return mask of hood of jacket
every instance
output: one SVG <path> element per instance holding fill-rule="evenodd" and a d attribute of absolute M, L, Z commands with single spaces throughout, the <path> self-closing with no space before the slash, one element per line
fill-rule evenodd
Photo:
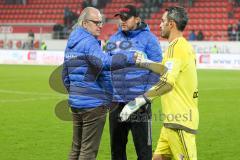
<path fill-rule="evenodd" d="M 82 27 L 77 27 L 77 29 L 76 27 L 70 35 L 69 38 L 67 45 L 69 49 L 70 47 L 70 49 L 75 47 L 78 43 L 84 39 L 90 37 L 88 36 L 93 36 L 91 37 L 95 38 L 91 33 L 84 28 Z"/>

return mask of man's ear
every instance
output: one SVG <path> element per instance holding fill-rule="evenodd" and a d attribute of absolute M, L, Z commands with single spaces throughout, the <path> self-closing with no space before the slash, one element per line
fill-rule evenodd
<path fill-rule="evenodd" d="M 169 24 L 171 28 L 176 27 L 176 23 L 172 20 L 171 21 L 170 19 Z"/>
<path fill-rule="evenodd" d="M 87 28 L 86 24 L 88 23 L 86 21 L 82 21 L 82 26 L 83 28 Z"/>
<path fill-rule="evenodd" d="M 141 23 L 141 18 L 139 17 L 135 17 L 135 22 L 137 23 Z"/>

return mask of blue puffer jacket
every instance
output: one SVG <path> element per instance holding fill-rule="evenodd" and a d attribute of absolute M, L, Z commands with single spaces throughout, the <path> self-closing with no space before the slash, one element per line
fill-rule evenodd
<path fill-rule="evenodd" d="M 146 53 L 148 59 L 158 62 L 162 61 L 162 53 L 160 45 L 158 40 L 156 36 L 151 33 L 149 27 L 145 23 L 141 23 L 136 30 L 127 32 L 123 32 L 120 27 L 117 33 L 110 37 L 106 47 L 109 54 L 113 55 L 120 51 L 132 50 L 130 51 L 136 50 L 141 51 Z M 139 95 L 140 95 L 147 91 L 151 86 L 159 81 L 159 76 L 146 69 L 139 68 L 135 67 L 130 67 L 111 72 L 112 83 L 113 91 L 113 102 L 128 102 L 132 100 Z"/>
<path fill-rule="evenodd" d="M 111 102 L 110 96 L 106 92 L 106 88 L 109 88 L 110 82 L 109 84 L 110 75 L 108 74 L 110 69 L 119 69 L 131 64 L 134 64 L 133 59 L 133 52 L 126 52 L 113 57 L 117 57 L 119 63 L 114 63 L 112 66 L 112 57 L 103 52 L 101 48 L 100 42 L 86 30 L 81 27 L 77 27 L 71 34 L 69 38 L 65 52 L 63 68 L 62 76 L 64 84 L 67 89 L 69 93 L 69 106 L 76 108 L 92 108 L 97 107 L 102 105 L 106 105 Z"/>

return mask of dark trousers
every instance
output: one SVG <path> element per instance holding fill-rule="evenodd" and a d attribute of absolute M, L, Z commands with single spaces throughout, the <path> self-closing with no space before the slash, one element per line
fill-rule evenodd
<path fill-rule="evenodd" d="M 72 108 L 73 124 L 73 137 L 72 148 L 69 156 L 69 160 L 94 160 L 96 159 L 103 130 L 106 119 L 107 109 L 106 107 L 102 106 L 103 107 L 99 107 L 91 109 L 78 109 Z"/>
<path fill-rule="evenodd" d="M 151 128 L 151 108 L 150 104 L 148 104 L 142 107 L 136 112 L 132 115 L 130 116 L 129 121 L 125 122 L 121 122 L 119 118 L 119 115 L 122 109 L 125 105 L 127 103 L 113 103 L 110 108 L 109 120 L 110 124 L 110 132 L 111 150 L 111 154 L 112 160 L 127 160 L 126 151 L 126 147 L 128 139 L 127 137 L 128 137 L 129 130 L 131 130 L 134 143 L 136 152 L 137 154 L 138 160 L 151 160 L 152 158 L 152 149 Z"/>

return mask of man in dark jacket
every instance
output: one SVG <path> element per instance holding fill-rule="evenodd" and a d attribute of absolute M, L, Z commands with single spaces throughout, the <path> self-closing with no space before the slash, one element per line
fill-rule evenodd
<path fill-rule="evenodd" d="M 69 38 L 65 52 L 62 77 L 65 86 L 69 93 L 69 104 L 71 107 L 73 118 L 73 136 L 72 149 L 68 159 L 73 160 L 95 160 L 97 155 L 101 137 L 105 122 L 107 109 L 105 106 L 110 103 L 110 99 L 105 89 L 110 84 L 109 79 L 109 75 L 105 74 L 105 70 L 108 70 L 116 68 L 121 68 L 131 64 L 134 64 L 133 59 L 134 54 L 129 52 L 121 54 L 115 56 L 116 63 L 111 61 L 114 59 L 102 52 L 100 43 L 97 39 L 100 33 L 102 26 L 102 17 L 99 11 L 95 8 L 91 7 L 86 7 L 81 14 L 78 23 Z M 109 82 L 107 83 L 101 83 L 103 82 Z"/>
<path fill-rule="evenodd" d="M 135 115 L 131 116 L 128 122 L 121 122 L 119 119 L 119 115 L 125 104 L 147 91 L 151 86 L 159 81 L 159 76 L 147 70 L 134 67 L 130 67 L 111 72 L 113 93 L 113 102 L 110 109 L 110 114 L 109 118 L 110 124 L 111 146 L 111 152 L 112 160 L 126 160 L 126 147 L 129 130 L 131 130 L 136 151 L 139 160 L 151 160 L 152 156 L 151 124 L 151 107 L 147 105 L 143 106 Z M 137 50 L 145 53 L 148 59 L 158 62 L 162 60 L 162 54 L 158 39 L 150 31 L 148 25 L 142 22 L 138 12 L 135 6 L 127 5 L 119 10 L 119 12 L 114 16 L 119 16 L 120 22 L 119 30 L 112 36 L 110 38 L 106 48 L 111 55 L 115 55 L 119 51 L 132 51 Z"/>

